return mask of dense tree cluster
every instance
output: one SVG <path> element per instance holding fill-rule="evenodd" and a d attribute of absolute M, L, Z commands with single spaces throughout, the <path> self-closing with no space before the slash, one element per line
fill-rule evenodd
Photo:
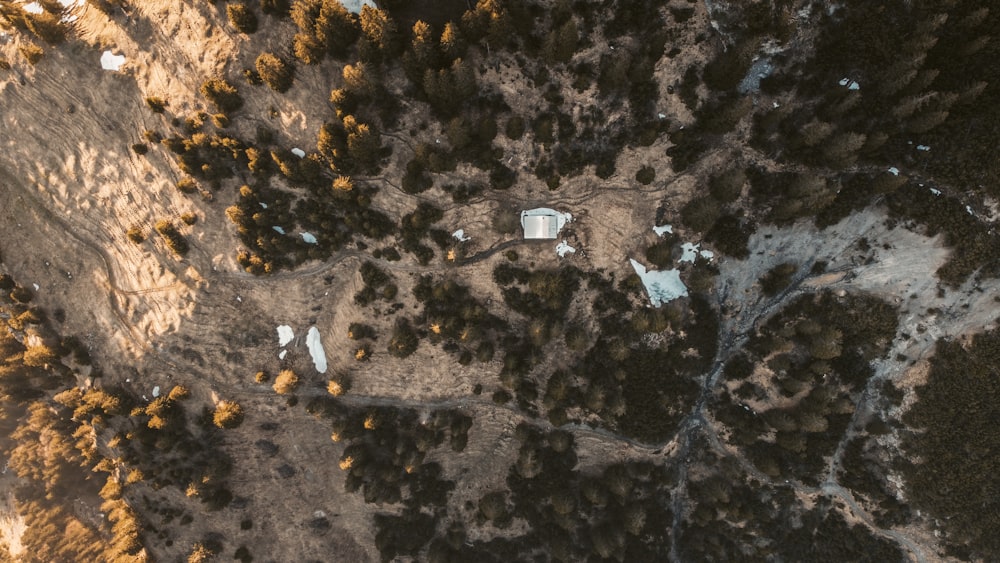
<path fill-rule="evenodd" d="M 916 388 L 918 399 L 903 419 L 912 429 L 904 443 L 908 459 L 900 461 L 907 486 L 907 494 L 915 507 L 927 512 L 941 523 L 951 550 L 960 559 L 988 558 L 1000 549 L 995 531 L 998 524 L 997 496 L 991 493 L 999 486 L 995 452 L 1000 445 L 1000 438 L 995 421 L 1000 412 L 1000 382 L 995 374 L 1000 352 L 1000 331 L 992 330 L 976 335 L 968 345 L 955 341 L 938 341 L 927 383 Z"/>
<path fill-rule="evenodd" d="M 860 296 L 837 297 L 829 292 L 798 297 L 753 334 L 744 352 L 732 357 L 723 371 L 727 385 L 716 394 L 714 415 L 731 430 L 730 441 L 744 448 L 759 470 L 774 478 L 793 478 L 815 484 L 851 419 L 857 398 L 873 373 L 871 361 L 884 354 L 895 335 L 897 319 L 895 308 L 875 298 Z"/>
<path fill-rule="evenodd" d="M 19 539 L 21 546 L 34 558 L 41 560 L 110 560 L 145 561 L 149 557 L 142 546 L 147 527 L 121 493 L 124 483 L 119 483 L 113 460 L 121 455 L 121 450 L 99 447 L 98 437 L 108 438 L 113 433 L 116 421 L 127 413 L 128 399 L 96 387 L 81 390 L 76 383 L 77 372 L 68 365 L 86 366 L 92 364 L 85 347 L 76 338 L 61 338 L 52 330 L 43 311 L 28 305 L 32 296 L 5 273 L 0 275 L 0 317 L 6 321 L 0 326 L 0 428 L 4 437 L 0 446 L 10 468 L 20 479 L 14 495 L 14 507 L 24 520 L 24 530 Z M 80 513 L 73 499 L 81 499 L 100 507 L 108 516 L 107 522 L 95 523 Z M 92 366 L 92 375 L 100 376 L 99 368 Z"/>
<path fill-rule="evenodd" d="M 893 542 L 875 535 L 863 525 L 847 521 L 835 502 L 823 496 L 812 506 L 804 506 L 789 487 L 763 485 L 747 476 L 732 458 L 717 458 L 709 454 L 699 465 L 699 476 L 691 480 L 686 489 L 692 506 L 680 529 L 678 544 L 681 557 L 692 560 L 722 560 L 772 558 L 787 560 L 825 560 L 878 562 L 903 560 L 903 554 Z M 704 452 L 707 445 L 701 443 L 698 452 Z"/>

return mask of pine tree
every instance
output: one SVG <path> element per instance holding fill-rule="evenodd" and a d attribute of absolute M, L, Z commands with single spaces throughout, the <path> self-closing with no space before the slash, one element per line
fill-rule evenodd
<path fill-rule="evenodd" d="M 325 46 L 328 53 L 335 58 L 342 58 L 347 54 L 350 47 L 357 40 L 359 33 L 359 28 L 355 18 L 343 5 L 339 0 L 323 0 L 320 12 L 315 20 L 315 34 L 318 40 Z"/>
<path fill-rule="evenodd" d="M 368 61 L 378 64 L 392 59 L 396 56 L 399 45 L 398 33 L 395 23 L 386 11 L 364 5 L 360 14 L 360 23 L 362 34 L 362 41 L 359 47 L 359 55 L 364 61 Z"/>
<path fill-rule="evenodd" d="M 233 401 L 224 401 L 219 402 L 216 407 L 213 417 L 214 424 L 219 428 L 228 429 L 236 428 L 243 422 L 244 414 L 242 407 L 237 403 Z"/>
<path fill-rule="evenodd" d="M 439 47 L 436 43 L 430 25 L 422 21 L 418 20 L 412 28 L 412 39 L 410 48 L 403 56 L 403 67 L 411 82 L 419 84 L 428 68 L 437 68 L 440 55 Z"/>
<path fill-rule="evenodd" d="M 447 60 L 453 60 L 464 56 L 467 47 L 465 42 L 457 25 L 449 21 L 445 26 L 441 35 L 440 42 L 440 50 Z"/>
<path fill-rule="evenodd" d="M 298 33 L 294 35 L 293 44 L 293 52 L 296 58 L 308 65 L 314 65 L 320 63 L 323 59 L 326 53 L 325 47 L 314 35 L 306 33 Z"/>
<path fill-rule="evenodd" d="M 378 131 L 373 125 L 357 122 L 353 116 L 345 116 L 344 121 L 344 128 L 347 133 L 347 152 L 354 167 L 367 172 L 374 172 L 378 167 L 378 162 L 381 156 L 381 139 Z"/>
<path fill-rule="evenodd" d="M 355 96 L 363 99 L 372 97 L 375 93 L 377 80 L 372 76 L 371 66 L 363 62 L 359 62 L 353 65 L 345 65 L 342 71 L 342 75 L 344 82 L 344 88 L 350 93 Z"/>
<path fill-rule="evenodd" d="M 252 34 L 258 29 L 258 20 L 253 10 L 244 3 L 240 3 L 230 4 L 226 7 L 227 15 L 231 25 L 238 31 L 245 34 Z"/>
<path fill-rule="evenodd" d="M 286 369 L 278 373 L 272 388 L 279 394 L 289 394 L 295 391 L 299 384 L 299 377 L 292 370 Z"/>
<path fill-rule="evenodd" d="M 287 63 L 277 56 L 272 53 L 263 53 L 256 58 L 255 67 L 262 80 L 272 89 L 280 93 L 286 92 L 292 85 L 294 78 L 294 67 Z"/>
<path fill-rule="evenodd" d="M 200 89 L 201 94 L 218 109 L 221 113 L 230 113 L 242 107 L 243 101 L 236 88 L 221 78 L 212 78 L 203 83 Z"/>

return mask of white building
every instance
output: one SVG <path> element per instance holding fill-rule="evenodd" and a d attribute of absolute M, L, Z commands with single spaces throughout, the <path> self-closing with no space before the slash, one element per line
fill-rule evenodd
<path fill-rule="evenodd" d="M 524 239 L 538 239 L 547 240 L 556 239 L 563 226 L 573 218 L 570 213 L 560 213 L 552 209 L 546 208 L 538 208 L 521 212 L 521 222 L 524 234 Z"/>

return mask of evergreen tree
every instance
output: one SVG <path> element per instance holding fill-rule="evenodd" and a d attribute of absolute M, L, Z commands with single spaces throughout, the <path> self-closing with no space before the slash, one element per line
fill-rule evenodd
<path fill-rule="evenodd" d="M 243 104 L 243 100 L 235 88 L 222 78 L 212 78 L 203 83 L 200 89 L 201 94 L 218 109 L 221 113 L 230 113 L 240 108 Z"/>
<path fill-rule="evenodd" d="M 263 53 L 256 58 L 255 67 L 261 79 L 272 89 L 280 93 L 286 92 L 291 87 L 294 77 L 294 67 L 272 53 Z"/>
<path fill-rule="evenodd" d="M 240 2 L 241 3 L 229 4 L 226 9 L 228 18 L 232 26 L 238 31 L 245 34 L 252 34 L 258 29 L 258 21 L 256 15 L 251 8 L 244 3 Z"/>
<path fill-rule="evenodd" d="M 466 45 L 457 25 L 449 21 L 445 26 L 441 35 L 440 42 L 440 49 L 446 60 L 452 60 L 465 56 Z"/>
<path fill-rule="evenodd" d="M 237 403 L 233 401 L 224 401 L 219 402 L 216 407 L 213 417 L 213 421 L 216 426 L 220 428 L 227 429 L 236 428 L 243 422 L 244 414 L 242 407 Z"/>
<path fill-rule="evenodd" d="M 386 11 L 364 5 L 360 14 L 360 23 L 362 34 L 362 40 L 359 46 L 359 55 L 362 60 L 377 64 L 391 60 L 398 55 L 397 51 L 400 45 L 397 29 L 395 23 Z"/>

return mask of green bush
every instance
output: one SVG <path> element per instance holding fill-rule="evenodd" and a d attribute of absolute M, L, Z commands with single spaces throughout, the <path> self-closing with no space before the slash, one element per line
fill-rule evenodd
<path fill-rule="evenodd" d="M 508 119 L 505 129 L 505 135 L 512 140 L 516 140 L 521 139 L 526 129 L 524 119 L 518 115 L 514 115 Z"/>
<path fill-rule="evenodd" d="M 145 101 L 147 105 L 153 112 L 163 114 L 168 103 L 165 99 L 155 96 L 145 97 Z"/>
<path fill-rule="evenodd" d="M 167 220 L 160 220 L 155 224 L 155 229 L 163 238 L 167 246 L 178 256 L 183 256 L 189 251 L 189 246 L 186 240 L 175 227 L 171 221 Z"/>
<path fill-rule="evenodd" d="M 654 181 L 655 177 L 655 169 L 649 166 L 642 166 L 636 173 L 635 177 L 636 181 L 643 185 L 648 185 Z"/>
<path fill-rule="evenodd" d="M 720 212 L 720 205 L 714 198 L 703 196 L 690 201 L 681 209 L 681 216 L 685 225 L 694 230 L 702 232 L 707 231 L 715 222 L 719 218 Z"/>
<path fill-rule="evenodd" d="M 709 183 L 710 192 L 713 198 L 724 204 L 733 202 L 740 197 L 743 186 L 747 179 L 745 172 L 742 168 L 733 168 L 716 176 L 712 177 Z"/>
<path fill-rule="evenodd" d="M 128 239 L 132 242 L 138 245 L 145 241 L 146 237 L 143 230 L 137 226 L 133 226 L 128 229 L 126 233 Z"/>
<path fill-rule="evenodd" d="M 419 342 L 418 336 L 407 319 L 401 319 L 396 325 L 394 332 L 388 346 L 389 355 L 400 358 L 405 358 L 412 354 L 417 349 Z"/>

